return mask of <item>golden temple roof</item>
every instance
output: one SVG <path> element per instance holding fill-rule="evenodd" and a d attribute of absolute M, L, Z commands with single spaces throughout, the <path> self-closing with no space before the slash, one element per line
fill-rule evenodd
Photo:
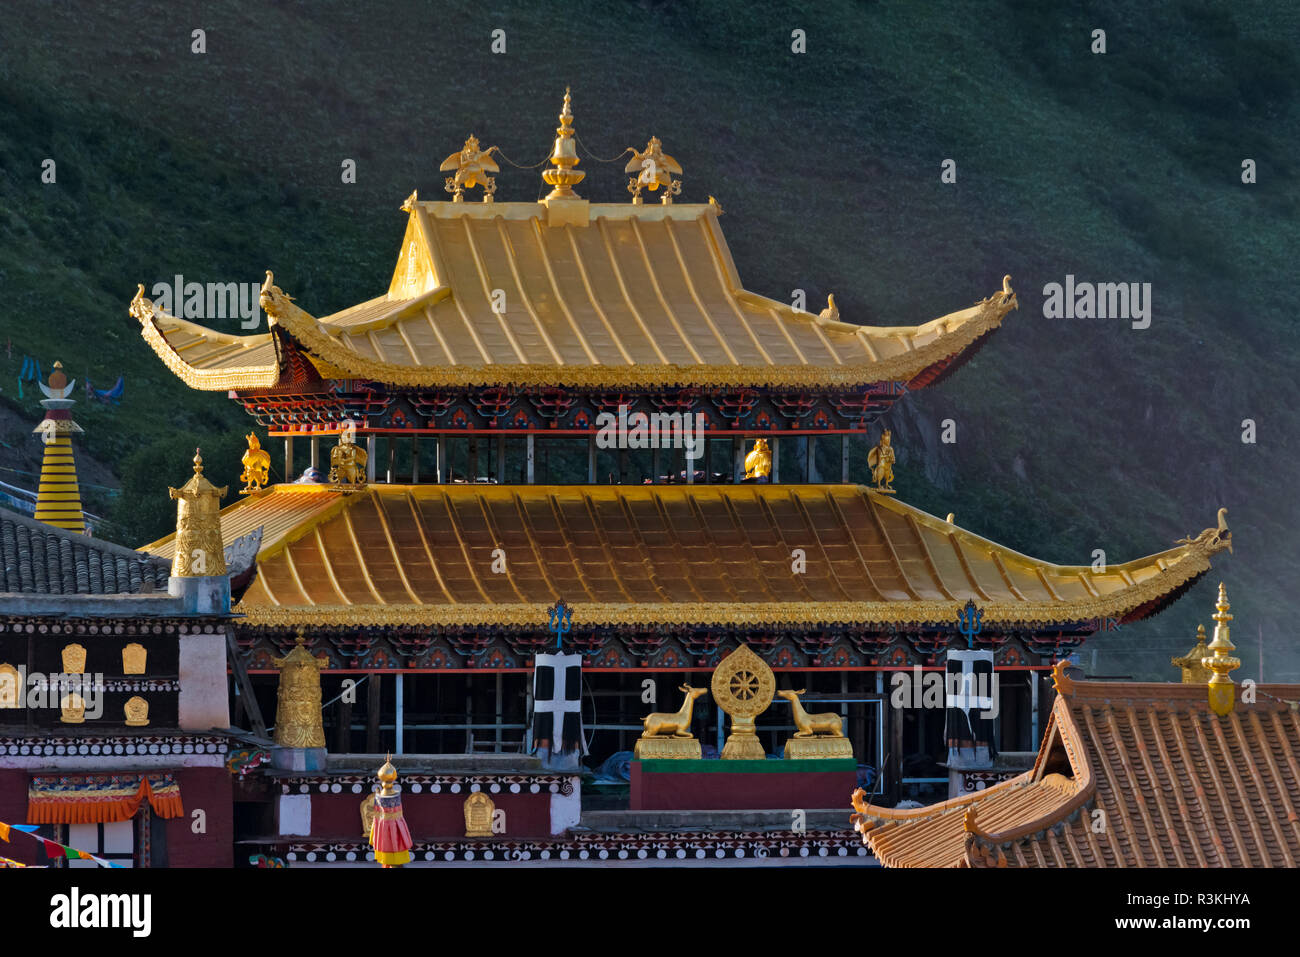
<path fill-rule="evenodd" d="M 1300 857 L 1300 803 L 1295 796 L 1300 725 L 1290 704 L 1300 695 L 1300 685 L 1260 685 L 1256 698 L 1221 718 L 1212 713 L 1203 684 L 1079 681 L 1068 679 L 1059 665 L 1055 676 L 1058 693 L 1034 768 L 1010 781 L 925 808 L 905 810 L 863 804 L 860 792 L 854 795 L 854 824 L 883 865 L 901 867 L 1189 867 L 1298 866 Z"/>
<path fill-rule="evenodd" d="M 912 379 L 935 364 L 956 356 L 996 327 L 1017 300 L 1001 291 L 975 305 L 916 326 L 873 327 L 839 321 L 835 309 L 819 316 L 744 290 L 712 204 L 645 205 L 568 200 L 534 203 L 425 202 L 412 199 L 400 254 L 387 294 L 320 319 L 304 311 L 268 279 L 260 301 L 271 325 L 301 346 L 324 378 L 365 378 L 397 386 L 549 385 L 582 387 L 729 386 L 850 386 Z M 130 305 L 146 339 L 171 370 L 192 388 L 214 390 L 271 388 L 279 381 L 286 361 L 270 333 L 243 336 L 221 333 L 164 313 L 140 293 Z"/>
<path fill-rule="evenodd" d="M 1044 624 L 1146 614 L 1210 568 L 1209 557 L 1228 545 L 1227 532 L 1199 538 L 1151 556 L 1095 572 L 1088 566 L 1060 566 L 1032 559 L 872 490 L 850 485 L 483 486 L 482 485 L 376 485 L 349 495 L 324 486 L 278 485 L 250 496 L 222 512 L 223 536 L 228 541 L 264 525 L 257 575 L 237 608 L 251 624 L 511 624 L 540 626 L 556 597 L 564 597 L 583 624 L 789 624 L 953 621 L 968 598 L 983 607 L 985 623 Z M 171 537 L 144 547 L 157 556 L 171 556 Z M 505 550 L 507 574 L 492 573 L 495 549 Z M 792 574 L 793 550 L 806 553 L 806 573 Z"/>

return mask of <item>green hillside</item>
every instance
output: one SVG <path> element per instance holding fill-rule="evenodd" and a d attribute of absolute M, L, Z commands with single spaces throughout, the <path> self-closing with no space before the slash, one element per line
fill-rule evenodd
<path fill-rule="evenodd" d="M 736 264 L 750 289 L 784 300 L 803 288 L 814 311 L 834 291 L 844 319 L 884 325 L 920 322 L 990 294 L 1010 272 L 1022 306 L 977 357 L 947 382 L 906 399 L 892 414 L 901 498 L 1036 557 L 1075 564 L 1102 547 L 1112 562 L 1149 554 L 1209 525 L 1226 504 L 1237 551 L 1166 614 L 1091 642 L 1101 673 L 1173 678 L 1167 656 L 1189 648 L 1198 622 L 1207 622 L 1219 578 L 1228 583 L 1245 678 L 1257 676 L 1261 633 L 1268 678 L 1300 680 L 1300 653 L 1291 637 L 1300 567 L 1294 498 L 1297 341 L 1286 289 L 1297 248 L 1298 8 L 1287 4 L 1110 2 L 1068 7 L 1015 0 L 935 6 L 904 2 L 745 3 L 395 4 L 304 3 L 148 4 L 124 0 L 108 8 L 37 2 L 5 7 L 0 52 L 0 480 L 31 486 L 40 441 L 28 433 L 41 414 L 30 386 L 16 396 L 22 356 L 62 361 L 78 382 L 82 454 L 95 508 L 109 509 L 117 538 L 136 545 L 169 529 L 165 485 L 183 482 L 193 446 L 203 444 L 212 477 L 232 483 L 248 420 L 223 394 L 190 392 L 151 353 L 126 309 L 137 285 L 172 278 L 259 282 L 265 269 L 310 312 L 323 315 L 385 290 L 406 218 L 397 208 L 410 191 L 442 196 L 437 164 L 472 132 L 524 167 L 548 154 L 564 85 L 572 85 L 586 198 L 624 200 L 622 164 L 596 162 L 657 134 L 685 167 L 683 201 L 720 200 Z M 1087 281 L 1152 283 L 1152 326 L 1138 331 L 1122 320 L 1044 318 L 1042 288 L 1070 274 Z M 498 200 L 532 200 L 543 189 L 538 171 L 502 166 Z M 122 373 L 128 384 L 120 407 L 85 401 L 81 380 L 106 388 Z M 957 422 L 957 444 L 939 443 L 941 420 Z M 1090 53 L 1091 32 L 1105 29 L 1108 53 Z M 941 162 L 957 161 L 957 183 L 940 182 Z M 1258 164 L 1257 184 L 1240 182 L 1245 158 Z M 341 183 L 343 160 L 357 161 L 357 183 Z M 193 29 L 206 30 L 206 54 L 191 53 Z M 40 182 L 44 159 L 57 162 L 57 183 Z M 506 54 L 491 53 L 493 30 L 506 30 Z M 806 31 L 807 53 L 790 52 L 794 29 Z M 1257 443 L 1240 441 L 1245 418 L 1256 421 Z"/>

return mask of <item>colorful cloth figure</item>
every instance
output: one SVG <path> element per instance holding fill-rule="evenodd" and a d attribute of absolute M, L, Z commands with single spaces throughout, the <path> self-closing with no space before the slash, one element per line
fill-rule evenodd
<path fill-rule="evenodd" d="M 410 863 L 413 842 L 402 811 L 399 787 L 395 785 L 397 772 L 389 759 L 379 770 L 377 775 L 381 785 L 375 796 L 375 813 L 370 832 L 370 842 L 373 848 L 376 860 L 383 868 L 398 867 Z"/>

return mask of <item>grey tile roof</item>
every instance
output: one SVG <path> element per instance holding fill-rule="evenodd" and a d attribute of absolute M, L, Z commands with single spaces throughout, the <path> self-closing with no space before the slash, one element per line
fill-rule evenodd
<path fill-rule="evenodd" d="M 151 581 L 155 591 L 166 591 L 170 568 L 168 561 L 113 544 L 58 528 L 0 507 L 0 594 L 15 593 L 58 595 L 83 594 L 109 595 L 139 593 L 143 580 Z"/>

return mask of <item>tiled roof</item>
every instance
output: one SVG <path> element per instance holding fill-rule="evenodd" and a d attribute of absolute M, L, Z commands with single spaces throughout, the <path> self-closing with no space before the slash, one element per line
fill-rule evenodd
<path fill-rule="evenodd" d="M 537 624 L 558 596 L 567 599 L 582 622 L 668 624 L 952 621 L 968 598 L 980 604 L 987 624 L 1074 622 L 1109 616 L 1127 620 L 1148 615 L 1210 568 L 1210 556 L 1228 544 L 1227 531 L 1099 572 L 1085 566 L 1061 566 L 1032 559 L 872 490 L 852 485 L 733 485 L 578 486 L 378 485 L 350 495 L 322 486 L 280 485 L 244 499 L 221 513 L 225 541 L 264 525 L 257 575 L 238 607 L 253 624 Z M 165 558 L 174 546 L 170 537 L 145 547 Z M 792 574 L 793 550 L 806 553 L 804 573 Z M 497 549 L 504 550 L 506 573 L 492 571 Z"/>
<path fill-rule="evenodd" d="M 297 341 L 326 378 L 363 378 L 400 386 L 540 385 L 603 388 L 674 386 L 731 387 L 850 387 L 886 381 L 911 381 L 964 354 L 999 325 L 1016 300 L 1000 292 L 968 308 L 916 325 L 874 327 L 839 321 L 838 313 L 812 314 L 743 289 L 712 205 L 591 204 L 586 225 L 550 225 L 544 204 L 414 202 L 388 294 L 320 319 L 309 314 L 268 281 L 260 301 L 273 328 Z M 142 324 L 142 334 L 171 370 L 193 388 L 218 390 L 274 387 L 286 360 L 268 333 L 243 337 L 223 333 L 168 315 L 139 296 L 130 309 Z"/>
<path fill-rule="evenodd" d="M 1224 718 L 1210 711 L 1206 685 L 1072 681 L 1057 667 L 1058 694 L 1035 768 L 1011 781 L 928 808 L 899 810 L 864 805 L 855 793 L 855 823 L 869 846 L 885 866 L 952 867 L 1191 867 L 1296 866 L 1300 861 L 1300 717 L 1286 702 L 1300 700 L 1300 685 L 1259 685 L 1254 703 L 1241 702 Z"/>
<path fill-rule="evenodd" d="M 0 509 L 0 594 L 20 593 L 46 595 L 92 594 L 99 595 L 138 593 L 143 579 L 151 579 L 156 591 L 166 592 L 171 564 L 166 560 L 55 527 L 6 509 Z"/>

